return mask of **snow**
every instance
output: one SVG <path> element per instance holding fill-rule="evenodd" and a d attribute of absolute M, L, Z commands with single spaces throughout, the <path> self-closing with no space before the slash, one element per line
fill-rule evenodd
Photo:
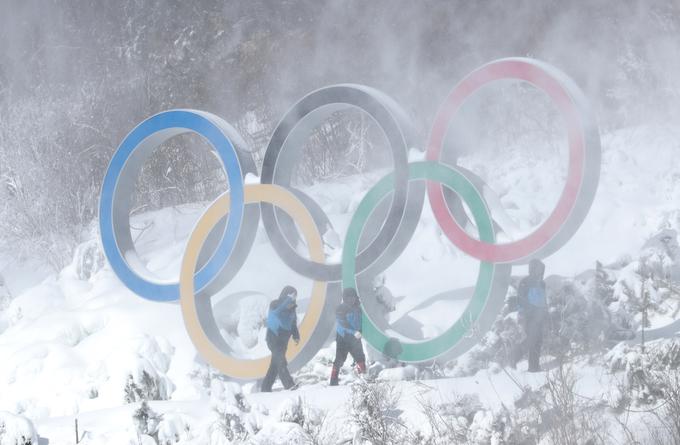
<path fill-rule="evenodd" d="M 21 263 L 0 256 L 0 271 L 13 295 L 8 307 L 0 313 L 0 411 L 0 420 L 11 434 L 36 434 L 31 421 L 50 444 L 73 443 L 73 423 L 77 417 L 86 444 L 137 444 L 139 438 L 131 418 L 140 401 L 125 402 L 127 384 L 156 391 L 159 399 L 148 405 L 161 416 L 157 430 L 158 438 L 173 443 L 218 443 L 212 420 L 216 406 L 227 406 L 253 430 L 252 443 L 299 443 L 304 432 L 299 424 L 289 422 L 298 403 L 329 411 L 334 423 L 341 424 L 346 415 L 351 383 L 357 381 L 348 364 L 343 370 L 341 387 L 330 388 L 325 385 L 334 351 L 332 340 L 299 375 L 310 381 L 293 394 L 281 390 L 267 395 L 255 392 L 252 383 L 236 388 L 213 383 L 219 380 L 201 360 L 186 333 L 178 304 L 145 301 L 125 289 L 108 266 L 92 269 L 92 276 L 82 275 L 82 264 L 75 262 L 58 274 L 48 274 L 31 260 Z M 571 276 L 594 267 L 596 260 L 608 265 L 639 252 L 651 235 L 664 228 L 679 229 L 680 184 L 674 163 L 680 144 L 680 127 L 641 127 L 620 130 L 603 136 L 603 162 L 600 185 L 591 210 L 580 230 L 561 251 L 546 259 L 548 274 Z M 443 331 L 466 302 L 432 299 L 440 294 L 475 284 L 479 262 L 460 253 L 442 235 L 427 204 L 414 237 L 402 256 L 385 272 L 385 284 L 398 301 L 390 321 L 410 317 L 423 326 L 421 334 L 426 339 Z M 268 303 L 285 283 L 295 285 L 302 297 L 311 290 L 311 280 L 291 274 L 272 248 L 261 226 L 251 254 L 236 278 L 212 300 L 222 332 L 239 357 L 257 357 L 266 354 L 263 323 Z M 512 146 L 491 164 L 482 152 L 462 159 L 464 165 L 481 175 L 496 193 L 507 212 L 501 224 L 508 229 L 507 237 L 525 234 L 547 217 L 562 186 L 565 168 L 552 153 L 534 154 L 529 174 L 524 166 L 525 153 Z M 440 401 L 452 394 L 474 394 L 485 408 L 476 413 L 469 427 L 474 440 L 492 442 L 493 411 L 513 404 L 524 386 L 536 388 L 544 384 L 544 375 L 491 367 L 469 376 L 418 381 L 421 370 L 408 366 L 378 370 L 377 381 L 398 383 L 405 415 L 414 426 L 423 425 L 416 402 L 418 396 Z M 158 280 L 175 280 L 188 234 L 207 203 L 197 203 L 133 216 L 133 234 L 141 261 Z M 337 259 L 349 219 L 365 191 L 375 182 L 379 173 L 357 178 L 346 178 L 305 188 L 334 223 L 335 232 L 325 234 L 337 246 L 332 256 Z M 624 287 L 640 292 L 639 263 L 630 260 L 617 273 L 612 311 L 627 310 Z M 585 396 L 600 397 L 603 388 L 612 388 L 611 378 L 602 366 L 581 364 L 579 390 Z M 652 326 L 662 326 L 674 320 L 670 310 L 652 316 Z M 247 410 L 233 408 L 240 390 L 247 401 Z M 307 302 L 301 297 L 298 317 L 303 317 Z M 156 384 L 153 388 L 144 387 L 145 374 Z M 525 268 L 515 267 L 512 275 L 524 275 Z M 155 443 L 146 435 L 141 443 Z M 247 182 L 257 183 L 255 175 Z"/>
<path fill-rule="evenodd" d="M 566 247 L 546 260 L 547 271 L 567 275 L 573 275 L 594 264 L 596 259 L 605 264 L 612 263 L 624 255 L 639 251 L 647 239 L 660 229 L 679 227 L 677 204 L 680 200 L 680 183 L 677 176 L 677 154 L 680 147 L 680 127 L 653 126 L 624 129 L 602 136 L 602 166 L 599 187 L 590 211 L 580 229 Z"/>
<path fill-rule="evenodd" d="M 307 436 L 299 425 L 295 423 L 285 422 L 279 422 L 266 425 L 263 429 L 254 436 L 251 442 L 254 445 L 263 445 L 273 443 L 284 445 L 293 445 L 303 443 L 307 440 Z"/>

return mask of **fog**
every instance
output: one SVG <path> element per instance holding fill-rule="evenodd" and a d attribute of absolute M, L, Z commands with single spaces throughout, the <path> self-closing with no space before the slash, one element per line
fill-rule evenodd
<path fill-rule="evenodd" d="M 1 239 L 51 238 L 44 247 L 54 250 L 55 240 L 72 245 L 95 216 L 99 186 L 109 159 L 122 138 L 141 120 L 164 109 L 187 107 L 213 112 L 236 126 L 257 154 L 263 152 L 272 130 L 287 108 L 310 91 L 334 83 L 362 83 L 382 90 L 402 105 L 415 121 L 420 149 L 425 147 L 433 116 L 451 88 L 470 71 L 493 59 L 511 56 L 529 56 L 549 62 L 573 78 L 589 98 L 603 131 L 645 124 L 677 122 L 680 94 L 680 4 L 673 1 L 631 1 L 601 0 L 584 2 L 484 1 L 335 1 L 206 1 L 186 2 L 129 0 L 115 3 L 50 1 L 2 2 L 0 6 L 0 177 L 3 182 L 0 211 Z M 507 129 L 516 125 L 517 110 L 529 114 L 539 127 L 557 128 L 545 106 L 513 99 L 505 97 L 506 110 L 494 114 L 482 107 L 465 122 L 470 133 L 508 139 Z M 148 168 L 147 190 L 161 189 L 158 171 L 170 171 L 160 155 Z M 174 150 L 176 163 L 208 169 L 206 158 Z M 167 181 L 178 184 L 183 170 L 175 167 Z M 547 139 L 559 145 L 561 135 L 550 129 Z M 173 201 L 210 198 L 188 194 Z M 40 202 L 40 212 L 24 203 Z"/>

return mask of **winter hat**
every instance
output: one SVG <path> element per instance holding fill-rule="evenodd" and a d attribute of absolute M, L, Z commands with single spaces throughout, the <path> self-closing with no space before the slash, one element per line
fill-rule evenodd
<path fill-rule="evenodd" d="M 353 288 L 345 288 L 344 290 L 343 288 L 342 298 L 344 302 L 352 303 L 358 301 L 359 298 L 357 293 L 355 289 Z"/>
<path fill-rule="evenodd" d="M 529 275 L 533 277 L 540 277 L 542 280 L 544 273 L 545 269 L 545 265 L 540 260 L 533 258 L 529 263 Z"/>
<path fill-rule="evenodd" d="M 287 297 L 291 298 L 291 299 L 295 300 L 297 296 L 297 291 L 293 286 L 287 285 L 286 285 L 281 292 L 279 298 L 281 300 Z"/>

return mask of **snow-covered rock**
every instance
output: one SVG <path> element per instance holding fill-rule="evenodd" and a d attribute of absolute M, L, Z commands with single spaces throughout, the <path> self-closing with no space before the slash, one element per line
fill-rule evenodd
<path fill-rule="evenodd" d="M 38 435 L 31 421 L 25 417 L 12 414 L 4 411 L 0 411 L 0 445 L 38 445 Z"/>

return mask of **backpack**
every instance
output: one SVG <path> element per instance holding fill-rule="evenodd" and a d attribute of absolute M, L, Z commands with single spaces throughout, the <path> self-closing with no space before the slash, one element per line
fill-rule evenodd
<path fill-rule="evenodd" d="M 545 290 L 542 286 L 530 286 L 527 291 L 527 299 L 529 304 L 536 307 L 543 307 L 547 306 Z"/>
<path fill-rule="evenodd" d="M 287 332 L 291 331 L 295 316 L 295 310 L 288 308 L 289 305 L 292 300 L 287 297 L 281 301 L 275 300 L 271 303 L 266 322 L 267 328 L 272 331 L 275 335 L 279 335 L 279 331 L 283 330 Z"/>

